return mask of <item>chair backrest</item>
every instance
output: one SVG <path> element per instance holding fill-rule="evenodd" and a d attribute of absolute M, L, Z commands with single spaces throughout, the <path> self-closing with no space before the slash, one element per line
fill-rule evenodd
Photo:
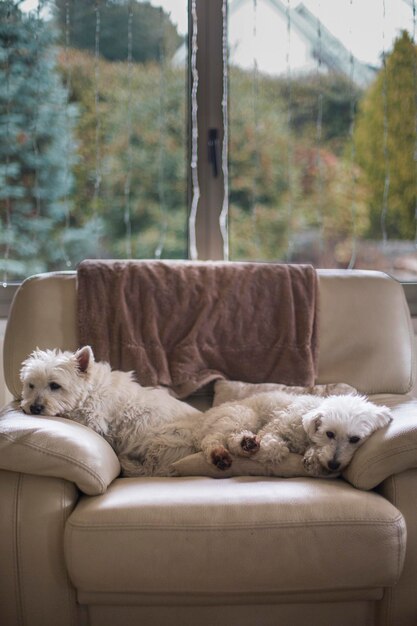
<path fill-rule="evenodd" d="M 365 394 L 385 393 L 402 394 L 410 391 L 414 382 L 414 338 L 409 311 L 402 287 L 399 283 L 385 274 L 373 271 L 319 270 L 320 301 L 319 324 L 319 371 L 317 383 L 346 382 Z M 4 346 L 4 371 L 7 387 L 14 397 L 19 397 L 21 390 L 19 375 L 21 363 L 35 348 L 60 348 L 66 350 L 74 350 L 78 347 L 76 321 L 76 272 L 55 272 L 31 277 L 22 283 L 16 294 L 12 304 L 7 325 Z"/>

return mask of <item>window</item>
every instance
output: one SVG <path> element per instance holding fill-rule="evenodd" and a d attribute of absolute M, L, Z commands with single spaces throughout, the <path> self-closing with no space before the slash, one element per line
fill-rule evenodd
<path fill-rule="evenodd" d="M 152 4 L 133 1 L 77 0 L 31 1 L 6 0 L 0 4 L 1 27 L 0 106 L 0 195 L 2 226 L 0 237 L 0 263 L 5 282 L 50 269 L 72 269 L 84 257 L 138 257 L 185 258 L 187 252 L 187 55 L 181 56 L 187 36 L 187 0 L 171 2 L 173 14 L 169 15 L 157 1 Z"/>
<path fill-rule="evenodd" d="M 0 4 L 0 205 L 1 209 L 0 266 L 4 283 L 50 269 L 73 269 L 82 257 L 184 258 L 310 262 L 319 267 L 370 268 L 386 270 L 403 281 L 417 278 L 417 138 L 416 134 L 417 102 L 416 6 L 414 0 L 290 0 L 125 0 L 6 0 Z"/>
<path fill-rule="evenodd" d="M 402 0 L 330 0 L 259 0 L 255 2 L 229 2 L 229 89 L 230 255 L 232 259 L 276 259 L 295 262 L 312 262 L 316 267 L 369 268 L 385 270 L 406 281 L 417 277 L 416 231 L 417 167 L 416 119 L 417 57 L 415 42 L 415 3 Z"/>

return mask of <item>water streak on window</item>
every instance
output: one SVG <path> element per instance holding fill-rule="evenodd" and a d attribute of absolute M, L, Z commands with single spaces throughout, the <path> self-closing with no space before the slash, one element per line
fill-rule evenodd
<path fill-rule="evenodd" d="M 223 121 L 222 165 L 224 192 L 222 208 L 219 220 L 221 233 L 223 242 L 223 252 L 224 260 L 229 260 L 229 244 L 228 221 L 229 199 L 229 182 L 228 159 L 228 143 L 229 139 L 228 112 L 228 42 L 227 19 L 227 0 L 223 0 L 222 5 L 222 49 L 223 71 L 222 117 Z"/>

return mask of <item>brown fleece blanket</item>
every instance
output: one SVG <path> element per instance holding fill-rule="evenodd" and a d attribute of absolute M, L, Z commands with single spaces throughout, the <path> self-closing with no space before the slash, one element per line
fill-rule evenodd
<path fill-rule="evenodd" d="M 269 382 L 306 386 L 314 384 L 318 357 L 317 332 L 317 274 L 311 266 L 256 263 L 162 261 L 101 261 L 89 260 L 81 263 L 78 269 L 78 328 L 80 345 L 91 344 L 97 360 L 109 361 L 113 369 L 134 370 L 138 381 L 145 386 L 166 386 L 182 399 L 217 378 L 256 383 Z"/>

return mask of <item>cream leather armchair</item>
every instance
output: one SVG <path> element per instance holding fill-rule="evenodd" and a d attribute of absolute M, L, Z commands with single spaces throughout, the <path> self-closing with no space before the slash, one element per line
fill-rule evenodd
<path fill-rule="evenodd" d="M 377 432 L 359 449 L 343 478 L 332 480 L 301 478 L 234 477 L 220 480 L 199 476 L 176 478 L 118 478 L 120 468 L 113 450 L 99 435 L 85 427 L 63 419 L 25 416 L 15 403 L 4 410 L 0 419 L 0 618 L 1 626 L 128 626 L 203 626 L 222 621 L 230 626 L 370 626 L 413 626 L 417 625 L 417 410 L 410 393 L 415 379 L 414 340 L 407 306 L 400 284 L 377 272 L 320 271 L 320 354 L 318 383 L 345 382 L 393 408 L 395 419 L 387 429 Z M 17 292 L 10 314 L 5 341 L 4 363 L 7 386 L 16 399 L 20 395 L 19 370 L 21 362 L 35 347 L 76 349 L 76 274 L 54 273 L 28 278 Z"/>

